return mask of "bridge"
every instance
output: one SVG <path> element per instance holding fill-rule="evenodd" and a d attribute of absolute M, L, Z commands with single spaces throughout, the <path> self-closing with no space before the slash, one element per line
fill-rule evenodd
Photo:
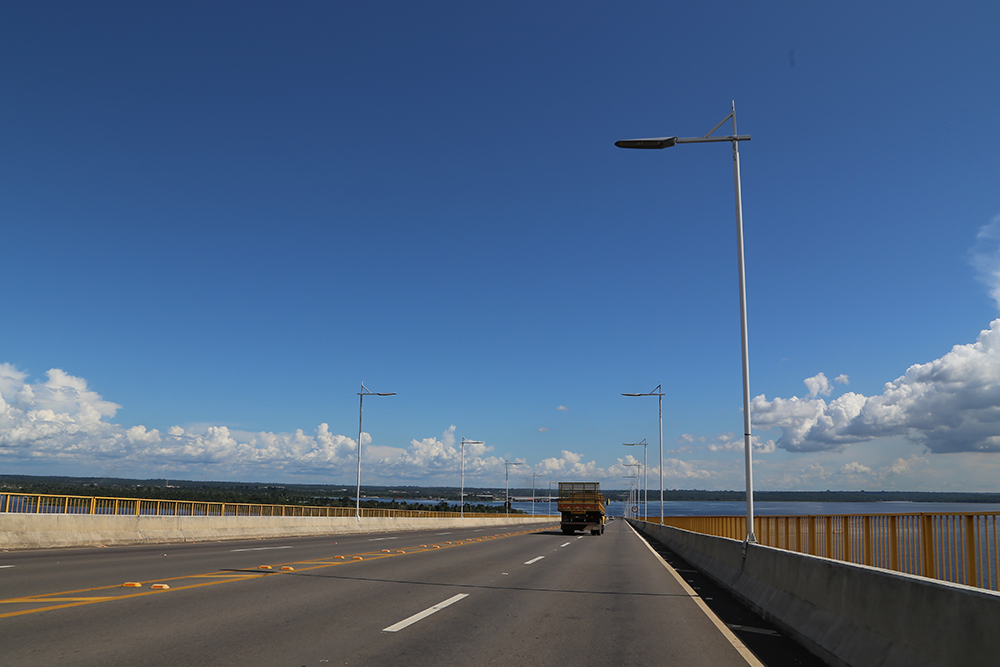
<path fill-rule="evenodd" d="M 993 665 L 1000 646 L 993 630 L 1000 619 L 1000 595 L 993 591 L 890 570 L 807 553 L 825 548 L 824 536 L 845 533 L 806 520 L 760 528 L 761 536 L 786 541 L 784 548 L 742 544 L 739 540 L 653 523 L 613 521 L 603 536 L 562 536 L 555 518 L 522 518 L 511 524 L 501 517 L 337 517 L 267 516 L 263 506 L 204 507 L 205 516 L 190 516 L 195 508 L 174 506 L 175 520 L 247 527 L 281 522 L 314 530 L 257 539 L 126 543 L 71 548 L 8 550 L 0 553 L 0 631 L 5 665 L 300 665 L 583 664 L 667 664 L 682 667 L 768 665 Z M 10 543 L 16 522 L 26 519 L 52 533 L 75 521 L 159 521 L 166 508 L 119 502 L 117 515 L 72 514 L 67 499 L 55 513 L 0 512 L 0 535 Z M 352 528 L 325 535 L 319 524 L 340 525 Z M 855 541 L 864 556 L 866 539 L 862 531 Z M 761 612 L 766 619 L 734 601 L 733 596 Z M 39 497 L 33 509 L 47 507 Z"/>

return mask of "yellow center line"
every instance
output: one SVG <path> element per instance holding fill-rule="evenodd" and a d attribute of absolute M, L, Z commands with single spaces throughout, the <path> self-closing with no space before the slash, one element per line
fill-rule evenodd
<path fill-rule="evenodd" d="M 40 601 L 48 602 L 57 601 L 102 601 L 115 599 L 115 596 L 106 596 L 102 597 L 50 597 L 43 600 L 29 597 L 23 598 L 16 598 L 0 600 L 0 604 L 21 604 L 36 603 Z"/>
<path fill-rule="evenodd" d="M 197 579 L 214 579 L 214 580 L 172 587 L 164 590 L 152 590 L 109 596 L 97 596 L 81 597 L 77 594 L 101 591 L 120 590 L 122 585 L 116 585 L 5 599 L 0 599 L 0 604 L 40 604 L 47 605 L 52 602 L 64 602 L 61 604 L 39 607 L 0 614 L 0 618 L 5 618 L 80 606 L 113 600 L 119 600 L 186 590 L 225 583 L 262 578 L 261 575 L 280 574 L 292 574 L 292 572 L 276 570 L 242 570 L 229 573 L 214 572 L 151 580 L 141 583 L 148 584 Z M 450 544 L 430 544 L 425 548 L 412 548 L 401 553 L 365 552 L 344 556 L 344 560 L 313 560 L 292 562 L 284 565 L 314 565 L 293 571 L 302 572 L 334 566 L 374 560 L 382 558 L 429 552 L 469 544 L 477 542 L 470 539 Z M 540 528 L 533 530 L 529 530 L 493 536 L 491 539 L 508 536 L 520 535 L 548 529 Z M 352 560 L 356 556 L 360 556 L 361 560 Z"/>

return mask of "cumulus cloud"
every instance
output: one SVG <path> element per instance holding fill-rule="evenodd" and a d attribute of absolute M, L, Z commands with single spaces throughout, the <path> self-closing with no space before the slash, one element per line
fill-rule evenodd
<path fill-rule="evenodd" d="M 843 465 L 840 470 L 840 474 L 856 475 L 857 474 L 871 474 L 872 469 L 856 461 Z"/>
<path fill-rule="evenodd" d="M 384 456 L 375 463 L 371 473 L 378 477 L 391 477 L 395 479 L 446 479 L 451 482 L 461 472 L 462 448 L 456 441 L 456 425 L 451 425 L 438 437 L 411 440 L 410 446 L 405 449 L 395 448 L 391 455 Z M 492 447 L 485 444 L 474 444 L 466 443 L 465 448 L 465 474 L 467 479 L 474 479 L 485 476 L 495 477 L 498 472 L 503 470 L 503 458 L 485 455 Z"/>
<path fill-rule="evenodd" d="M 807 398 L 812 399 L 819 395 L 829 396 L 832 392 L 832 386 L 824 373 L 821 372 L 814 376 L 803 381 L 808 390 Z"/>
<path fill-rule="evenodd" d="M 745 448 L 744 438 L 742 436 L 738 438 L 732 433 L 725 433 L 715 436 L 705 447 L 707 450 L 715 452 L 724 451 L 743 452 Z M 773 453 L 776 449 L 776 445 L 773 440 L 763 441 L 756 435 L 751 435 L 751 446 L 754 453 L 766 454 Z"/>
<path fill-rule="evenodd" d="M 912 456 L 908 459 L 898 458 L 889 466 L 881 471 L 883 477 L 890 475 L 906 475 L 912 473 L 917 469 L 925 466 L 929 464 L 929 460 L 921 456 Z"/>
<path fill-rule="evenodd" d="M 46 460 L 73 464 L 81 470 L 100 471 L 109 467 L 129 469 L 170 468 L 174 473 L 189 472 L 204 474 L 206 464 L 222 470 L 254 475 L 330 473 L 340 467 L 347 470 L 354 457 L 356 442 L 345 436 L 332 434 L 327 424 L 320 424 L 314 432 L 240 434 L 240 439 L 225 426 L 188 427 L 172 426 L 165 433 L 139 425 L 126 428 L 108 421 L 122 407 L 105 399 L 88 387 L 86 381 L 57 369 L 48 370 L 44 382 L 30 383 L 27 374 L 8 364 L 0 364 L 0 461 L 6 462 Z"/>
<path fill-rule="evenodd" d="M 790 451 L 802 452 L 838 449 L 851 444 L 889 436 L 902 436 L 935 452 L 1000 451 L 1000 318 L 979 334 L 976 343 L 954 346 L 952 350 L 937 360 L 911 366 L 902 376 L 885 384 L 882 394 L 868 397 L 850 391 L 827 403 L 813 388 L 824 385 L 814 377 L 806 381 L 809 392 L 805 398 L 776 398 L 768 401 L 764 395 L 755 397 L 750 405 L 754 425 L 761 428 L 777 427 L 783 430 L 777 446 Z"/>

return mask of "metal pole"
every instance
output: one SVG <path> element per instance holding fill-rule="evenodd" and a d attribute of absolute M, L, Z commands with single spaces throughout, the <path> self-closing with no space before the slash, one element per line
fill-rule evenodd
<path fill-rule="evenodd" d="M 757 543 L 754 532 L 751 433 L 747 325 L 744 254 L 741 193 L 738 142 L 751 139 L 750 135 L 738 136 L 736 128 L 735 104 L 733 100 L 730 114 L 705 135 L 701 137 L 680 137 L 676 136 L 616 141 L 616 146 L 629 149 L 663 149 L 679 144 L 731 141 L 733 149 L 738 256 L 742 350 L 744 433 L 746 491 L 747 497 L 747 531 L 746 542 Z M 734 133 L 730 136 L 710 136 L 731 118 Z"/>
<path fill-rule="evenodd" d="M 660 507 L 660 524 L 663 525 L 664 511 L 664 492 L 663 469 L 663 433 L 662 410 L 662 390 L 659 394 L 659 462 Z"/>
<path fill-rule="evenodd" d="M 512 465 L 523 465 L 519 462 L 511 462 L 505 459 L 505 509 L 507 518 L 509 518 L 510 501 L 509 492 L 509 467 Z"/>
<path fill-rule="evenodd" d="M 647 445 L 644 445 L 643 477 L 644 497 L 644 520 L 648 520 L 648 481 L 647 458 Z"/>
<path fill-rule="evenodd" d="M 465 443 L 464 438 L 461 442 L 462 461 L 461 462 L 461 479 L 460 502 L 460 518 L 464 518 L 464 447 Z"/>
<path fill-rule="evenodd" d="M 745 456 L 746 498 L 747 513 L 746 542 L 757 543 L 754 533 L 754 523 L 752 467 L 750 396 L 748 353 L 747 313 L 745 279 L 744 249 L 739 158 L 735 111 L 735 101 L 732 105 L 734 178 L 737 231 L 740 302 L 741 334 L 743 389 L 743 403 L 745 438 Z"/>
<path fill-rule="evenodd" d="M 361 462 L 361 455 L 362 419 L 364 387 L 362 382 L 362 392 L 359 393 L 359 435 L 357 443 L 357 480 L 356 503 L 356 519 L 360 524 L 360 484 Z"/>
<path fill-rule="evenodd" d="M 356 502 L 356 517 L 358 522 L 360 522 L 360 484 L 361 462 L 361 454 L 362 444 L 361 444 L 362 430 L 363 398 L 365 395 L 382 396 L 389 396 L 396 395 L 395 392 L 389 393 L 378 393 L 369 391 L 362 382 L 361 387 L 361 391 L 358 393 L 359 397 L 359 435 L 357 443 L 357 479 Z"/>

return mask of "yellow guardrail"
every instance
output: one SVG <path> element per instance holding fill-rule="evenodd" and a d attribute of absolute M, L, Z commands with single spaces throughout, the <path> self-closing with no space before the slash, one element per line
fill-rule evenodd
<path fill-rule="evenodd" d="M 999 512 L 963 512 L 955 513 L 755 516 L 754 531 L 759 543 L 771 547 L 993 590 L 1000 590 L 1000 537 L 998 533 Z M 695 516 L 691 517 L 664 517 L 662 524 L 698 533 L 741 540 L 745 538 L 746 516 Z M 660 523 L 659 517 L 651 517 L 648 522 Z"/>
<path fill-rule="evenodd" d="M 37 513 L 154 516 L 225 516 L 356 517 L 356 509 L 352 507 L 337 507 L 167 500 L 15 493 L 0 492 L 0 513 Z M 461 512 L 424 510 L 405 510 L 361 508 L 361 517 L 383 517 L 412 518 L 419 517 L 456 518 L 462 516 Z M 481 518 L 500 517 L 502 513 L 484 513 L 464 512 L 464 517 Z"/>

